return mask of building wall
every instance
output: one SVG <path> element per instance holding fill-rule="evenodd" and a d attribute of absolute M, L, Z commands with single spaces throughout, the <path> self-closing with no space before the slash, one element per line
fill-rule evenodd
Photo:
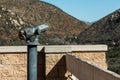
<path fill-rule="evenodd" d="M 91 63 L 101 67 L 107 69 L 106 58 L 105 52 L 101 52 L 103 51 L 99 52 L 73 52 L 72 54 L 79 58 L 83 59 L 89 62 L 91 62 Z"/>
<path fill-rule="evenodd" d="M 70 76 L 68 75 L 67 75 L 66 64 L 65 57 L 66 59 L 65 55 L 67 54 L 63 53 L 59 53 L 55 54 L 56 53 L 49 53 L 51 54 L 46 54 L 46 72 L 47 78 L 46 76 L 47 80 L 57 80 L 59 77 L 59 80 L 67 80 L 67 76 Z M 78 57 L 79 58 L 83 59 L 89 62 L 91 62 L 91 64 L 94 64 L 103 68 L 107 69 L 107 66 L 105 56 L 105 52 L 74 52 L 70 53 Z M 72 63 L 71 64 L 72 66 Z"/>
<path fill-rule="evenodd" d="M 27 72 L 26 63 L 27 63 L 26 60 L 26 54 L 22 53 L 1 53 L 0 56 L 0 80 L 27 80 L 26 77 L 27 75 L 26 70 Z"/>
<path fill-rule="evenodd" d="M 107 46 L 103 45 L 96 46 L 97 45 L 92 45 L 91 44 L 92 48 L 90 50 L 89 47 L 90 45 L 86 46 L 84 47 L 89 49 L 82 49 L 81 46 L 72 46 L 68 45 L 70 46 L 39 46 L 38 49 L 38 80 L 67 80 L 67 78 L 70 74 L 67 72 L 66 65 L 66 56 L 65 58 L 66 53 L 70 53 L 76 56 L 91 62 L 92 63 L 96 63 L 94 64 L 99 65 L 104 68 L 107 68 L 105 56 L 105 51 L 107 50 Z M 27 48 L 22 46 L 16 47 L 17 46 L 12 47 L 8 46 L 10 47 L 0 47 L 0 80 L 27 80 L 27 56 L 26 51 L 27 53 Z M 94 49 L 95 46 L 98 48 Z M 76 49 L 77 48 L 79 49 Z M 72 66 L 72 63 L 71 64 Z"/>
<path fill-rule="evenodd" d="M 27 54 L 25 53 L 1 53 L 0 56 L 0 80 L 27 80 Z M 45 63 L 44 59 L 45 59 L 44 53 L 40 53 L 39 51 L 38 56 L 38 79 L 40 80 L 44 80 L 45 76 Z"/>
<path fill-rule="evenodd" d="M 66 67 L 65 53 L 60 53 L 54 54 L 50 53 L 52 54 L 46 54 L 46 59 L 45 57 L 46 61 L 46 79 L 49 80 L 67 80 L 67 77 L 65 75 L 67 70 Z"/>

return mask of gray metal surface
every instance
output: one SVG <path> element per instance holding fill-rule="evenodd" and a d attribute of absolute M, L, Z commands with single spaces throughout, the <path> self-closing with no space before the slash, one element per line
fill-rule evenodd
<path fill-rule="evenodd" d="M 28 55 L 27 53 L 28 59 L 27 58 L 28 63 L 28 69 L 27 67 L 28 71 L 28 79 L 26 80 L 37 80 L 37 45 L 28 45 L 27 49 L 28 47 Z"/>

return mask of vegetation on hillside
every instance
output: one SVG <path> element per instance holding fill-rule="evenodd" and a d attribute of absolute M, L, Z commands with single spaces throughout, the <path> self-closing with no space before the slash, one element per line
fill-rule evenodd
<path fill-rule="evenodd" d="M 18 30 L 19 30 L 29 25 L 23 21 L 22 18 L 15 13 L 10 10 L 3 7 L 0 7 L 0 35 L 1 33 L 0 40 L 0 45 L 15 45 L 13 46 L 23 44 L 22 41 L 20 41 L 17 34 L 18 34 Z"/>
<path fill-rule="evenodd" d="M 120 74 L 120 46 L 118 47 L 114 47 L 108 50 L 107 54 L 106 55 L 108 65 L 108 69 L 119 74 Z"/>
<path fill-rule="evenodd" d="M 92 44 L 96 43 L 95 44 L 97 43 L 106 44 L 111 46 L 118 45 L 120 44 L 120 9 L 118 9 L 118 10 L 105 17 L 98 21 L 92 24 L 91 27 L 90 27 L 81 33 L 79 34 L 78 39 L 79 43 L 78 41 L 79 44 L 84 43 L 82 44 L 87 43 L 94 43 Z"/>
<path fill-rule="evenodd" d="M 50 27 L 49 28 L 46 32 L 40 35 L 40 43 L 45 45 L 46 44 L 50 45 L 53 44 L 73 44 L 69 42 L 71 41 L 70 40 L 66 41 L 66 38 L 70 36 L 71 37 L 72 35 L 72 37 L 76 36 L 82 31 L 88 27 L 89 26 L 85 23 L 81 21 L 80 21 L 64 12 L 60 9 L 55 6 L 51 5 L 51 4 L 36 0 L 10 0 L 12 1 L 6 0 L 1 0 L 0 3 L 0 5 L 6 8 L 11 10 L 21 17 L 25 22 L 34 26 L 42 24 L 46 22 L 48 23 Z"/>
<path fill-rule="evenodd" d="M 84 31 L 80 33 L 77 40 L 78 44 L 105 44 L 109 46 L 108 52 L 107 53 L 107 57 L 108 69 L 113 71 L 119 74 L 120 74 L 120 9 L 119 9 L 114 12 L 105 17 L 94 23 L 88 28 L 84 30 Z"/>

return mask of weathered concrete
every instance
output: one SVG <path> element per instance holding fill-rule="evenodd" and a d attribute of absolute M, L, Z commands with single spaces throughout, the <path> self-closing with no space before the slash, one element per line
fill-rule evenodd
<path fill-rule="evenodd" d="M 91 52 L 96 51 L 107 51 L 108 49 L 109 48 L 105 45 L 71 45 L 71 49 L 73 49 L 70 51 L 87 51 L 85 52 L 89 51 L 93 51 Z"/>
<path fill-rule="evenodd" d="M 95 51 L 99 51 L 97 52 L 102 51 L 107 51 L 107 48 L 109 48 L 105 45 L 54 45 L 50 46 L 38 46 L 37 48 L 38 52 L 41 52 L 43 49 L 44 47 L 45 49 L 44 48 L 45 52 L 48 53 L 53 52 L 51 53 L 56 52 L 54 53 L 58 52 L 62 53 L 60 52 L 66 52 L 81 51 L 87 51 L 85 52 L 89 51 L 93 51 L 91 52 Z M 0 49 L 0 53 L 15 52 L 27 52 L 27 46 L 1 46 Z"/>
<path fill-rule="evenodd" d="M 56 45 L 52 46 L 45 46 L 45 53 L 61 53 L 68 52 L 72 52 L 71 48 L 72 47 L 68 45 L 64 45 L 58 46 L 59 45 Z"/>
<path fill-rule="evenodd" d="M 18 53 L 27 52 L 27 46 L 1 46 L 0 49 L 0 53 L 15 53 L 18 52 L 16 53 L 20 52 Z M 38 46 L 37 49 L 39 52 L 43 50 L 42 49 L 45 47 L 43 46 Z"/>

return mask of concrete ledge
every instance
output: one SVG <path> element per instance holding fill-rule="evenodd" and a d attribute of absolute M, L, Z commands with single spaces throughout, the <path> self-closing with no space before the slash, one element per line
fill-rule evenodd
<path fill-rule="evenodd" d="M 67 45 L 55 45 L 53 46 L 45 46 L 45 53 L 60 53 L 69 52 L 73 52 L 71 50 L 71 46 Z"/>
<path fill-rule="evenodd" d="M 12 53 L 23 52 L 27 52 L 27 46 L 0 46 L 0 53 L 9 53 L 14 52 Z M 42 50 L 43 48 L 43 46 L 38 46 L 37 48 L 38 52 Z"/>
<path fill-rule="evenodd" d="M 44 49 L 45 53 L 61 53 L 65 52 L 80 51 L 107 51 L 107 45 L 52 45 L 48 46 L 39 46 L 37 47 L 38 51 L 39 52 L 43 50 L 44 47 Z M 0 46 L 0 53 L 13 52 L 27 52 L 27 46 Z"/>
<path fill-rule="evenodd" d="M 107 51 L 108 49 L 107 45 L 75 45 L 71 46 L 72 51 Z"/>
<path fill-rule="evenodd" d="M 27 46 L 0 46 L 0 53 L 13 52 L 27 52 Z"/>

